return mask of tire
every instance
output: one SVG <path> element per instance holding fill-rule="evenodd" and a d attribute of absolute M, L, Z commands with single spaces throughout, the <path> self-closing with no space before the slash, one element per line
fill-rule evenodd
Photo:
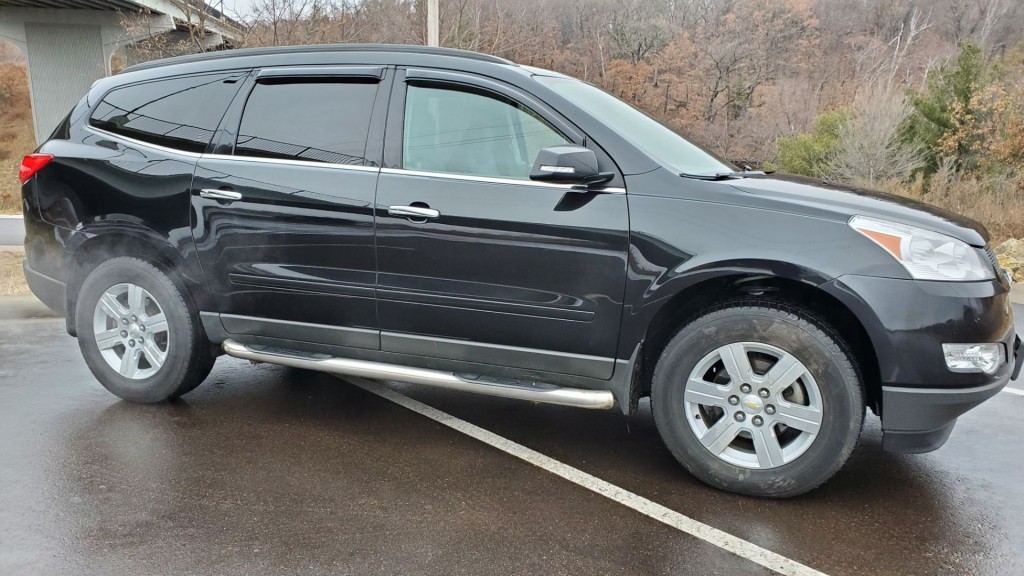
<path fill-rule="evenodd" d="M 652 410 L 661 438 L 678 461 L 697 478 L 714 487 L 751 496 L 781 498 L 799 495 L 822 485 L 841 468 L 857 444 L 864 418 L 864 391 L 850 352 L 837 334 L 825 323 L 811 314 L 787 304 L 763 299 L 730 302 L 708 310 L 681 329 L 665 348 L 654 370 L 651 396 Z"/>
<path fill-rule="evenodd" d="M 76 314 L 79 347 L 88 366 L 99 382 L 110 392 L 127 401 L 143 403 L 155 403 L 180 396 L 194 389 L 208 376 L 214 362 L 209 343 L 201 329 L 196 312 L 187 302 L 181 290 L 168 274 L 146 261 L 131 257 L 118 257 L 101 264 L 86 278 L 79 293 Z"/>

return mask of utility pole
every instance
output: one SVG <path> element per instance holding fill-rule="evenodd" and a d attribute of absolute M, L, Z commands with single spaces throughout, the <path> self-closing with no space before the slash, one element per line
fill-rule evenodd
<path fill-rule="evenodd" d="M 434 47 L 439 46 L 439 29 L 438 0 L 427 0 L 427 45 Z"/>

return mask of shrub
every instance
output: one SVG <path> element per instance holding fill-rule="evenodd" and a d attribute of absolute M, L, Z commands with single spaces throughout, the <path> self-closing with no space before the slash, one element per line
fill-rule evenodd
<path fill-rule="evenodd" d="M 840 134 L 853 113 L 849 109 L 841 108 L 818 116 L 814 123 L 814 130 L 810 133 L 780 138 L 778 142 L 778 167 L 785 172 L 816 177 L 827 175 L 827 166 L 830 158 L 834 156 L 840 144 Z"/>
<path fill-rule="evenodd" d="M 946 133 L 955 128 L 954 116 L 958 109 L 960 114 L 970 114 L 972 99 L 982 82 L 985 71 L 985 66 L 982 51 L 977 45 L 968 42 L 963 45 L 954 62 L 944 64 L 928 75 L 925 88 L 921 91 L 910 90 L 911 101 L 916 113 L 911 118 L 908 125 L 908 137 L 926 147 L 930 153 L 928 159 L 929 173 L 938 169 L 940 158 L 951 158 L 962 168 L 969 153 L 969 148 L 959 146 L 952 150 L 943 150 L 939 143 Z"/>

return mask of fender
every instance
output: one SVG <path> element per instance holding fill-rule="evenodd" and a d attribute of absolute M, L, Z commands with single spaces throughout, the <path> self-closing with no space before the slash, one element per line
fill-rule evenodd
<path fill-rule="evenodd" d="M 124 214 L 115 214 L 81 225 L 73 230 L 59 229 L 66 234 L 62 269 L 67 270 L 67 289 L 66 318 L 69 333 L 75 336 L 74 317 L 78 290 L 85 276 L 80 269 L 82 263 L 94 264 L 119 256 L 134 256 L 147 257 L 174 271 L 182 286 L 198 310 L 212 309 L 213 299 L 206 286 L 203 272 L 198 260 L 190 228 L 175 229 L 166 234 L 162 234 L 147 226 L 137 217 Z"/>
<path fill-rule="evenodd" d="M 628 357 L 645 336 L 652 322 L 667 303 L 682 297 L 711 304 L 722 295 L 705 289 L 687 293 L 694 286 L 721 278 L 732 277 L 737 280 L 778 279 L 816 288 L 844 274 L 856 274 L 889 278 L 908 278 L 907 273 L 893 258 L 850 228 L 844 214 L 811 216 L 760 206 L 750 206 L 751 195 L 725 182 L 688 180 L 661 169 L 650 173 L 626 178 L 631 227 L 627 278 L 618 353 L 620 360 Z M 769 236 L 756 232 L 767 229 L 776 231 Z M 637 189 L 651 191 L 651 195 L 632 192 Z"/>
<path fill-rule="evenodd" d="M 800 283 L 812 288 L 820 286 L 832 280 L 831 276 L 809 267 L 783 261 L 763 258 L 741 258 L 713 261 L 705 259 L 694 258 L 643 282 L 634 274 L 638 269 L 632 266 L 634 259 L 631 254 L 631 274 L 623 314 L 619 344 L 620 356 L 629 356 L 644 339 L 653 321 L 667 304 L 696 286 L 718 280 L 731 279 L 736 285 L 766 283 L 778 279 Z M 716 294 L 702 291 L 692 294 L 692 301 L 701 300 L 709 304 L 714 302 Z"/>

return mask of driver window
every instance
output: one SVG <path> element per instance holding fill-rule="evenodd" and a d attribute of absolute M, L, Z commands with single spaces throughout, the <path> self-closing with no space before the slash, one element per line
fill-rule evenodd
<path fill-rule="evenodd" d="M 568 143 L 567 139 L 532 111 L 515 102 L 495 95 L 452 89 L 409 85 L 407 89 L 403 144 L 403 165 L 404 169 L 478 176 L 528 180 L 533 162 L 541 148 Z"/>

